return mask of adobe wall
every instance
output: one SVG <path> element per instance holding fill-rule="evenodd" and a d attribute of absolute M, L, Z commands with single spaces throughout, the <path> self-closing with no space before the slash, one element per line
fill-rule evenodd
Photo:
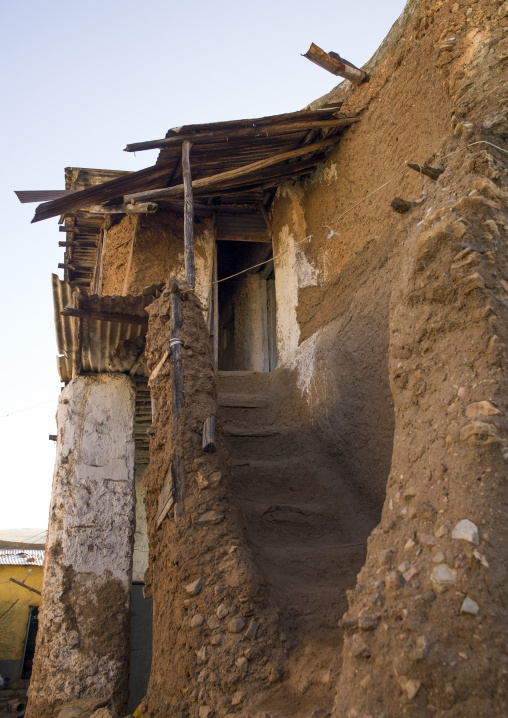
<path fill-rule="evenodd" d="M 98 705 L 107 703 L 118 712 L 126 707 L 128 687 L 130 608 L 135 497 L 134 492 L 134 422 L 135 388 L 131 378 L 122 374 L 102 374 L 76 377 L 66 386 L 59 397 L 57 454 L 53 484 L 38 637 L 27 714 L 32 718 L 52 718 L 55 708 L 76 699 L 90 699 Z"/>
<path fill-rule="evenodd" d="M 175 275 L 181 280 L 185 279 L 183 227 L 183 215 L 169 212 L 138 216 L 127 216 L 108 230 L 105 243 L 102 294 L 107 295 L 139 294 L 145 287 L 165 281 L 167 277 Z M 215 235 L 211 220 L 196 220 L 194 227 L 196 282 L 196 291 L 205 308 L 208 307 L 208 301 L 212 276 Z M 137 232 L 135 225 L 140 222 Z M 134 237 L 134 250 L 132 246 Z"/>
<path fill-rule="evenodd" d="M 506 408 L 507 268 L 507 93 L 506 76 L 508 3 L 484 1 L 473 3 L 441 1 L 409 3 L 403 20 L 371 67 L 371 82 L 353 89 L 347 82 L 321 101 L 342 97 L 344 114 L 361 112 L 361 121 L 347 130 L 323 167 L 304 184 L 280 188 L 273 209 L 275 255 L 285 252 L 276 264 L 279 350 L 286 369 L 292 370 L 315 427 L 338 453 L 340 469 L 378 507 L 380 522 L 369 542 L 367 561 L 349 598 L 350 609 L 340 624 L 346 638 L 334 716 L 444 715 L 470 716 L 506 713 L 506 655 L 498 637 L 507 621 L 500 566 L 506 560 L 503 506 L 505 502 Z M 406 160 L 445 169 L 437 183 L 405 167 Z M 400 216 L 389 207 L 395 195 L 416 202 L 410 213 Z M 483 139 L 505 150 L 483 144 L 462 148 Z"/>

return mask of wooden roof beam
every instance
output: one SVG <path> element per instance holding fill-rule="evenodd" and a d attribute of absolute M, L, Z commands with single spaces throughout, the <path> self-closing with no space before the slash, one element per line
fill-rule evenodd
<path fill-rule="evenodd" d="M 215 187 L 237 178 L 243 177 L 247 178 L 265 168 L 279 164 L 291 159 L 296 159 L 307 154 L 322 150 L 336 143 L 340 137 L 335 136 L 307 146 L 286 152 L 280 153 L 271 157 L 234 169 L 192 181 L 192 189 L 196 191 Z M 182 196 L 184 189 L 183 185 L 176 186 L 125 195 L 124 204 L 167 198 Z"/>
<path fill-rule="evenodd" d="M 342 58 L 337 53 L 333 52 L 327 53 L 318 46 L 312 43 L 308 51 L 303 56 L 315 64 L 337 76 L 342 77 L 350 81 L 354 84 L 360 84 L 370 79 L 368 73 L 361 70 L 348 61 Z"/>
<path fill-rule="evenodd" d="M 130 144 L 126 146 L 124 151 L 131 152 L 154 149 L 161 149 L 173 146 L 186 141 L 190 141 L 195 145 L 199 143 L 220 142 L 225 142 L 238 139 L 264 137 L 275 137 L 289 133 L 323 129 L 338 128 L 350 125 L 360 120 L 357 118 L 348 118 L 344 117 L 330 120 L 304 120 L 296 119 L 290 122 L 265 125 L 257 125 L 236 129 L 217 130 L 205 132 L 188 133 L 176 134 L 167 138 Z"/>

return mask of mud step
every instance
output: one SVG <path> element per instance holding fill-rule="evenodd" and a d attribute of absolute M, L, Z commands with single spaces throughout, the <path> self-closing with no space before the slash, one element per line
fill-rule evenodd
<path fill-rule="evenodd" d="M 283 433 L 283 429 L 276 427 L 259 428 L 249 427 L 242 427 L 231 425 L 225 425 L 224 430 L 226 435 L 238 437 L 269 437 L 279 435 Z"/>
<path fill-rule="evenodd" d="M 266 397 L 249 394 L 241 394 L 226 393 L 218 395 L 218 402 L 219 406 L 231 408 L 258 408 L 267 406 L 268 402 Z"/>

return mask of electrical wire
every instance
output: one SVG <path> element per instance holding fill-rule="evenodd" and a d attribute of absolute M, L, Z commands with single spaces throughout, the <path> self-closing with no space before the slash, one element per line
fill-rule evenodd
<path fill-rule="evenodd" d="M 8 417 L 13 415 L 31 410 L 38 407 L 46 405 L 50 403 L 54 403 L 56 399 L 53 399 L 46 401 L 39 404 L 33 405 L 32 406 L 6 413 L 7 414 L 1 415 L 0 414 L 0 419 Z"/>
<path fill-rule="evenodd" d="M 205 286 L 210 287 L 214 285 L 231 279 L 258 267 L 265 265 L 269 262 L 273 262 L 285 254 L 296 245 L 309 241 L 313 238 L 313 233 L 301 240 L 297 241 L 292 245 L 277 255 L 247 268 L 227 277 L 213 281 Z M 401 171 L 372 191 L 337 217 L 336 222 L 339 222 L 345 216 L 376 193 L 407 172 L 410 169 L 406 166 Z M 441 159 L 443 160 L 468 148 L 480 144 L 486 144 L 508 154 L 508 151 L 503 148 L 485 140 L 479 140 L 461 147 L 446 155 Z M 318 230 L 319 232 L 329 226 L 325 225 Z M 339 234 L 337 231 L 332 233 Z"/>

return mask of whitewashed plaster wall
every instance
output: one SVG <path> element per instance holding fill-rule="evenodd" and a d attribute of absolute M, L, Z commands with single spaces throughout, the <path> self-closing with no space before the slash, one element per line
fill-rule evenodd
<path fill-rule="evenodd" d="M 135 384 L 125 374 L 101 374 L 76 377 L 65 388 L 59 397 L 57 454 L 53 483 L 38 639 L 27 717 L 40 718 L 54 715 L 52 706 L 79 698 L 111 696 L 111 705 L 122 711 L 127 697 L 130 606 L 135 499 L 134 484 L 134 434 Z"/>

